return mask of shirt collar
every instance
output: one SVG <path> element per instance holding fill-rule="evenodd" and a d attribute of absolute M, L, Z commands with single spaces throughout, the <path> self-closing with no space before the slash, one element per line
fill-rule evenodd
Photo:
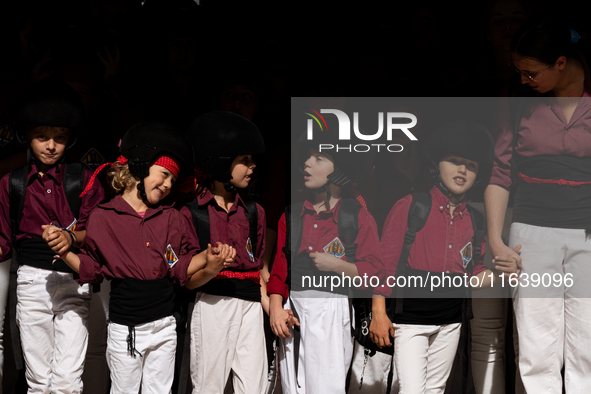
<path fill-rule="evenodd" d="M 323 211 L 319 212 L 319 215 L 323 215 L 330 216 L 332 217 L 335 223 L 338 223 L 338 211 L 341 199 L 339 199 L 335 205 L 331 210 L 327 211 Z M 313 204 L 308 200 L 307 199 L 304 203 L 300 216 L 304 216 L 307 213 L 313 214 L 317 212 L 314 208 Z"/>
<path fill-rule="evenodd" d="M 448 198 L 435 186 L 433 186 L 430 192 L 433 199 L 433 203 L 437 208 L 440 212 L 447 211 L 449 212 L 450 203 Z M 454 216 L 456 213 L 463 217 L 463 213 L 466 207 L 466 201 L 463 201 L 455 207 L 454 212 Z"/>
<path fill-rule="evenodd" d="M 198 205 L 214 204 L 218 205 L 215 199 L 213 194 L 209 190 L 205 190 L 205 192 L 199 194 L 197 198 L 198 200 Z M 247 207 L 242 198 L 238 192 L 235 193 L 234 203 L 230 211 L 230 212 L 237 209 L 237 205 L 239 204 L 247 211 Z"/>
<path fill-rule="evenodd" d="M 129 203 L 122 198 L 122 195 L 118 195 L 108 201 L 100 204 L 97 206 L 104 209 L 110 209 L 116 211 L 120 213 L 127 214 L 141 218 L 137 212 L 133 209 Z M 158 205 L 154 207 L 150 206 L 148 208 L 146 212 L 145 210 L 144 220 L 149 218 L 166 209 L 172 208 L 173 205 Z"/>
<path fill-rule="evenodd" d="M 49 169 L 47 172 L 43 173 L 51 178 L 59 185 L 62 183 L 65 166 L 64 164 L 59 164 Z M 32 178 L 40 176 L 38 173 L 39 171 L 35 163 L 32 163 L 27 178 L 27 185 L 30 184 Z"/>

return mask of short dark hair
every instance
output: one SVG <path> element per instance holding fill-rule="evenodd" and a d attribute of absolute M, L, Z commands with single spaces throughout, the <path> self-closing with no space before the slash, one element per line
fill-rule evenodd
<path fill-rule="evenodd" d="M 516 33 L 513 37 L 511 44 L 511 51 L 523 56 L 537 60 L 543 63 L 553 65 L 560 56 L 571 57 L 577 57 L 575 47 L 571 42 L 571 36 L 570 29 L 564 24 L 552 21 L 539 19 L 525 23 Z"/>

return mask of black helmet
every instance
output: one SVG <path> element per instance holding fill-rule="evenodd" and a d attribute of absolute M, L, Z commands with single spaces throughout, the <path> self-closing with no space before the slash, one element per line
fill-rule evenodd
<path fill-rule="evenodd" d="M 76 140 L 75 133 L 82 125 L 84 118 L 84 107 L 79 94 L 71 87 L 67 84 L 63 82 L 55 80 L 46 80 L 34 84 L 26 91 L 16 103 L 15 124 L 17 138 L 22 142 L 26 142 L 26 134 L 28 125 L 39 125 L 59 127 L 66 127 L 71 129 L 71 135 L 68 147 L 72 146 Z"/>
<path fill-rule="evenodd" d="M 240 115 L 234 113 L 222 111 L 213 111 L 196 118 L 189 128 L 188 139 L 193 147 L 195 154 L 195 166 L 201 169 L 213 179 L 224 183 L 224 188 L 234 190 L 229 183 L 231 179 L 230 167 L 234 159 L 239 155 L 253 155 L 263 153 L 265 149 L 264 140 L 259 130 L 252 122 Z"/>
<path fill-rule="evenodd" d="M 167 154 L 178 160 L 181 167 L 181 173 L 187 173 L 193 166 L 193 152 L 187 139 L 182 132 L 174 127 L 164 123 L 151 121 L 137 124 L 128 130 L 121 141 L 119 149 L 120 154 L 127 158 L 129 167 L 131 174 L 142 179 L 148 176 L 150 167 L 155 160 L 160 156 Z"/>
<path fill-rule="evenodd" d="M 433 179 L 438 187 L 446 194 L 453 194 L 439 181 L 439 169 L 438 165 L 442 158 L 448 154 L 457 156 L 477 162 L 479 166 L 476 183 L 490 175 L 492 168 L 494 157 L 494 142 L 486 127 L 480 124 L 469 121 L 463 120 L 449 123 L 427 136 L 428 141 L 424 149 L 424 156 L 428 173 Z"/>

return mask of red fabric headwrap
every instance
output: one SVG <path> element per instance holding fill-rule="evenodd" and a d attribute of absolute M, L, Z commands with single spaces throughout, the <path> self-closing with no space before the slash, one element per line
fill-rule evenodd
<path fill-rule="evenodd" d="M 174 160 L 169 157 L 165 156 L 161 156 L 160 158 L 153 163 L 153 165 L 158 165 L 167 169 L 176 177 L 178 178 L 180 171 L 180 167 Z"/>

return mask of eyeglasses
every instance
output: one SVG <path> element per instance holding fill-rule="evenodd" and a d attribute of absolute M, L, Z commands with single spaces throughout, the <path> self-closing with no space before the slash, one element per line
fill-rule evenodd
<path fill-rule="evenodd" d="M 542 70 L 536 74 L 535 75 L 528 72 L 525 72 L 518 69 L 514 64 L 510 63 L 510 65 L 514 68 L 516 72 L 522 76 L 526 77 L 528 79 L 532 82 L 536 79 L 547 69 L 552 65 L 549 64 Z"/>

